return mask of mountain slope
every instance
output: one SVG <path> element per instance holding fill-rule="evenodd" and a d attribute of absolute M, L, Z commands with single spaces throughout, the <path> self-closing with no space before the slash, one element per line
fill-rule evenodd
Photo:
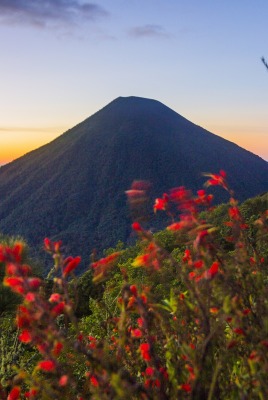
<path fill-rule="evenodd" d="M 149 180 L 153 185 L 153 195 L 160 195 L 171 187 L 184 185 L 194 190 L 201 188 L 204 181 L 201 172 L 216 172 L 224 168 L 230 177 L 230 183 L 239 199 L 243 200 L 268 190 L 268 163 L 240 147 L 213 134 L 190 122 L 158 101 L 134 97 L 119 97 L 94 115 L 68 131 L 52 142 L 0 168 L 0 231 L 11 234 L 21 234 L 32 244 L 40 246 L 45 235 L 55 239 L 61 238 L 67 244 L 67 251 L 82 253 L 83 257 L 88 257 L 92 248 L 97 247 L 105 248 L 116 243 L 119 239 L 126 240 L 130 233 L 127 205 L 124 191 L 128 189 L 135 178 Z"/>

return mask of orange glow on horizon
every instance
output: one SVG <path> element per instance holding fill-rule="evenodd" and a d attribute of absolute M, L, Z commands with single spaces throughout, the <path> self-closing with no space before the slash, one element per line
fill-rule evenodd
<path fill-rule="evenodd" d="M 66 128 L 50 128 L 38 129 L 30 128 L 26 129 L 22 128 L 9 128 L 11 129 L 0 128 L 0 140 L 1 144 L 0 149 L 0 165 L 3 165 L 12 161 L 24 155 L 29 152 L 38 148 L 48 143 L 57 137 L 62 133 L 68 129 Z"/>
<path fill-rule="evenodd" d="M 0 149 L 0 165 L 3 165 L 12 161 L 35 149 L 36 149 L 48 143 L 65 132 L 68 128 L 64 127 L 60 128 L 43 128 L 39 129 L 31 128 L 8 128 L 10 129 L 0 128 L 0 140 L 1 144 Z M 249 127 L 245 129 L 241 127 L 237 126 L 234 128 L 224 126 L 220 126 L 215 123 L 209 126 L 206 124 L 201 124 L 202 127 L 219 136 L 230 141 L 251 152 L 259 156 L 265 160 L 268 160 L 268 134 L 267 129 L 256 129 Z"/>
<path fill-rule="evenodd" d="M 236 127 L 232 129 L 230 127 L 216 126 L 212 126 L 209 130 L 215 134 L 238 145 L 239 146 L 259 156 L 268 162 L 268 129 L 260 129 L 248 128 Z"/>

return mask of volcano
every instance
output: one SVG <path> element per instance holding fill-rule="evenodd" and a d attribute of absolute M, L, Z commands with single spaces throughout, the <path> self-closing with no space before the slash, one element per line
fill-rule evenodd
<path fill-rule="evenodd" d="M 50 143 L 35 150 L 0 168 L 0 229 L 2 233 L 23 236 L 32 247 L 41 248 L 44 236 L 55 240 L 62 239 L 66 247 L 66 252 L 76 255 L 80 254 L 87 260 L 92 249 L 114 246 L 118 240 L 126 241 L 130 235 L 130 221 L 125 192 L 130 187 L 133 180 L 146 180 L 152 184 L 152 196 L 159 196 L 170 188 L 183 185 L 194 191 L 201 188 L 204 182 L 203 172 L 217 172 L 221 169 L 225 170 L 229 178 L 229 182 L 239 200 L 243 200 L 268 190 L 268 163 L 259 157 L 229 141 L 223 139 L 194 124 L 158 101 L 136 97 L 119 97 L 90 117 L 66 132 Z M 223 197 L 217 198 L 217 202 L 224 201 Z"/>

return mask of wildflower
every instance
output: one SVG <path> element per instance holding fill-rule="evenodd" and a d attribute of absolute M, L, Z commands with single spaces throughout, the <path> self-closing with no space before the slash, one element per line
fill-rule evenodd
<path fill-rule="evenodd" d="M 63 387 L 67 385 L 68 380 L 68 376 L 67 375 L 63 375 L 59 380 L 59 386 Z"/>
<path fill-rule="evenodd" d="M 53 354 L 56 356 L 58 356 L 61 352 L 63 348 L 63 344 L 60 342 L 56 342 L 58 343 L 55 343 L 53 350 Z"/>
<path fill-rule="evenodd" d="M 28 278 L 28 283 L 30 287 L 32 290 L 36 290 L 40 287 L 41 283 L 41 280 L 38 278 L 30 278 L 29 280 Z"/>
<path fill-rule="evenodd" d="M 22 278 L 20 277 L 5 277 L 3 281 L 3 282 L 5 286 L 9 286 L 13 292 L 23 295 L 25 293 L 24 284 L 24 282 Z"/>
<path fill-rule="evenodd" d="M 64 269 L 63 274 L 64 277 L 70 273 L 75 269 L 76 269 L 78 265 L 81 261 L 81 257 L 77 256 L 77 257 L 71 259 L 68 263 Z"/>
<path fill-rule="evenodd" d="M 42 360 L 44 361 L 40 361 L 37 365 L 38 368 L 46 372 L 51 372 L 55 370 L 56 365 L 54 361 L 52 360 Z"/>
<path fill-rule="evenodd" d="M 61 295 L 58 293 L 54 293 L 50 296 L 49 301 L 50 302 L 59 302 L 61 299 Z"/>
<path fill-rule="evenodd" d="M 150 349 L 150 345 L 147 343 L 142 343 L 139 348 L 141 353 L 142 358 L 146 361 L 150 361 L 151 360 Z"/>
<path fill-rule="evenodd" d="M 245 332 L 242 328 L 238 327 L 236 328 L 234 328 L 233 331 L 238 335 L 240 335 L 245 336 Z"/>
<path fill-rule="evenodd" d="M 137 293 L 138 294 L 136 285 L 131 285 L 130 288 L 131 293 L 136 297 L 137 297 Z"/>
<path fill-rule="evenodd" d="M 142 229 L 141 225 L 137 222 L 133 222 L 132 227 L 132 229 L 138 232 L 141 232 L 142 230 Z"/>
<path fill-rule="evenodd" d="M 90 377 L 90 381 L 92 385 L 96 387 L 99 386 L 99 383 L 96 377 L 94 375 Z"/>
<path fill-rule="evenodd" d="M 132 329 L 131 331 L 131 335 L 135 338 L 141 338 L 142 336 L 142 331 L 139 329 Z"/>
<path fill-rule="evenodd" d="M 21 342 L 26 344 L 31 342 L 32 338 L 32 337 L 29 331 L 27 330 L 23 330 L 21 334 L 19 335 L 19 339 Z"/>
<path fill-rule="evenodd" d="M 26 296 L 25 295 L 25 300 L 29 302 L 30 304 L 30 302 L 34 302 L 36 298 L 36 297 L 35 293 L 31 292 L 28 292 Z"/>
<path fill-rule="evenodd" d="M 164 193 L 162 198 L 157 198 L 155 201 L 154 208 L 154 212 L 156 212 L 158 210 L 164 210 L 162 211 L 166 210 L 168 202 L 169 197 L 168 196 L 166 193 Z"/>
<path fill-rule="evenodd" d="M 211 266 L 205 273 L 205 279 L 213 279 L 214 277 L 218 272 L 219 268 L 219 264 L 216 260 Z"/>
<path fill-rule="evenodd" d="M 216 314 L 220 311 L 219 310 L 217 307 L 211 307 L 210 309 L 210 313 L 212 314 Z"/>
<path fill-rule="evenodd" d="M 217 185 L 221 186 L 225 189 L 228 190 L 228 187 L 226 181 L 226 172 L 222 170 L 221 170 L 219 174 L 206 174 L 204 175 L 210 177 L 210 178 L 205 184 L 205 186 L 213 186 Z"/>
<path fill-rule="evenodd" d="M 147 367 L 145 371 L 145 374 L 148 376 L 152 376 L 154 373 L 154 369 L 151 367 Z"/>
<path fill-rule="evenodd" d="M 20 387 L 16 386 L 14 387 L 13 388 L 9 394 L 7 398 L 7 400 L 17 400 L 19 399 L 21 390 Z"/>
<path fill-rule="evenodd" d="M 186 249 L 184 255 L 182 259 L 184 263 L 185 262 L 191 260 L 191 253 L 189 249 Z"/>
<path fill-rule="evenodd" d="M 191 390 L 191 387 L 189 383 L 185 383 L 180 386 L 182 388 L 180 389 L 188 393 L 191 392 L 192 388 Z"/>
<path fill-rule="evenodd" d="M 28 398 L 33 398 L 37 395 L 38 391 L 34 388 L 30 389 L 29 391 L 25 393 L 25 397 Z"/>
<path fill-rule="evenodd" d="M 59 303 L 53 307 L 51 311 L 53 315 L 59 315 L 63 313 L 65 308 L 65 302 L 61 302 Z"/>

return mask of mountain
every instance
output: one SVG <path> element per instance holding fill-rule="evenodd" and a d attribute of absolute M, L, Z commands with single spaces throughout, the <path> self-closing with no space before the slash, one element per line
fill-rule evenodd
<path fill-rule="evenodd" d="M 194 190 L 201 188 L 204 182 L 203 172 L 217 172 L 223 168 L 230 177 L 229 181 L 240 201 L 268 190 L 268 163 L 257 156 L 228 141 L 221 138 L 192 123 L 158 101 L 135 97 L 119 97 L 98 112 L 48 144 L 39 148 L 0 168 L 0 230 L 4 233 L 22 235 L 30 244 L 41 248 L 43 238 L 47 236 L 54 240 L 62 239 L 66 245 L 66 252 L 70 252 L 74 255 L 81 254 L 87 261 L 93 247 L 105 248 L 116 244 L 119 239 L 125 241 L 130 235 L 130 219 L 125 193 L 134 179 L 143 179 L 152 182 L 152 196 L 160 195 L 171 187 L 183 185 Z"/>

